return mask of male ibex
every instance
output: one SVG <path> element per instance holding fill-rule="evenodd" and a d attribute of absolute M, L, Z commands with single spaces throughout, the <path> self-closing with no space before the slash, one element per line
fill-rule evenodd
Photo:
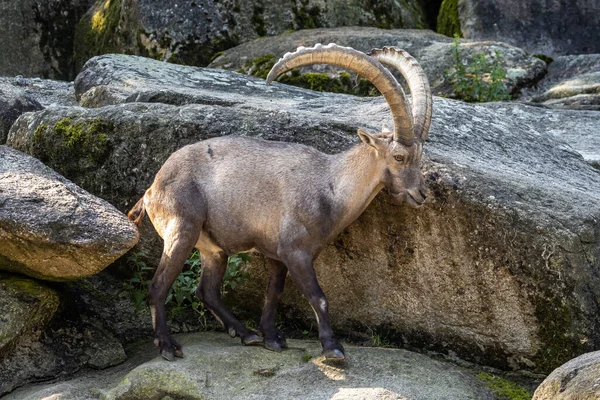
<path fill-rule="evenodd" d="M 426 189 L 420 166 L 423 143 L 427 136 L 431 118 L 431 95 L 427 78 L 415 59 L 402 50 L 387 48 L 373 50 L 368 54 L 333 44 L 325 46 L 319 44 L 311 48 L 301 48 L 287 54 L 274 65 L 267 78 L 267 85 L 281 74 L 300 66 L 319 63 L 337 65 L 351 70 L 370 80 L 383 95 L 389 105 L 394 120 L 394 132 L 385 131 L 373 134 L 357 130 L 362 143 L 341 154 L 328 155 L 303 145 L 237 137 L 219 137 L 189 145 L 173 153 L 158 172 L 152 185 L 129 213 L 129 218 L 139 224 L 145 210 L 165 243 L 162 258 L 149 288 L 149 299 L 155 332 L 155 342 L 164 358 L 171 360 L 182 355 L 181 346 L 172 338 L 166 326 L 164 305 L 169 289 L 180 272 L 187 257 L 194 248 L 200 250 L 202 269 L 197 295 L 232 336 L 240 336 L 244 344 L 263 343 L 267 349 L 279 351 L 286 346 L 285 337 L 274 327 L 276 308 L 282 293 L 287 272 L 308 300 L 316 315 L 324 357 L 331 359 L 344 359 L 344 349 L 333 335 L 328 316 L 328 303 L 317 281 L 312 264 L 324 247 L 361 214 L 380 190 L 386 186 L 395 202 L 418 207 L 425 201 Z M 220 296 L 220 288 L 229 255 L 255 250 L 261 252 L 269 261 L 269 284 L 259 328 L 264 338 L 245 328 L 225 306 Z M 405 78 L 412 93 L 412 110 L 408 106 L 402 89 L 395 78 L 381 63 L 397 68 Z"/>

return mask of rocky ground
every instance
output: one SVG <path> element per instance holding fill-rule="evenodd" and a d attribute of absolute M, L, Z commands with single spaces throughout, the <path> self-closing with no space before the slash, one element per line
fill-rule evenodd
<path fill-rule="evenodd" d="M 155 350 L 147 345 L 136 348 L 122 365 L 91 374 L 83 374 L 59 383 L 39 385 L 16 391 L 4 397 L 7 400 L 44 398 L 59 395 L 61 400 L 106 399 L 135 399 L 144 400 L 152 398 L 216 399 L 235 398 L 270 399 L 274 398 L 347 399 L 476 400 L 494 400 L 495 394 L 485 381 L 486 374 L 477 375 L 474 371 L 404 350 L 347 346 L 348 360 L 340 363 L 326 362 L 320 356 L 320 344 L 316 341 L 290 340 L 288 349 L 280 353 L 273 353 L 259 347 L 242 346 L 237 339 L 231 339 L 224 333 L 205 332 L 177 336 L 177 340 L 185 347 L 185 358 L 170 363 L 155 355 Z"/>

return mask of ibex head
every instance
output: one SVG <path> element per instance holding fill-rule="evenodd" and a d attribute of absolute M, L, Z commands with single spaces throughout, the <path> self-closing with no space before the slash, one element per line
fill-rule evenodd
<path fill-rule="evenodd" d="M 420 166 L 422 154 L 422 146 L 428 134 L 431 119 L 432 101 L 430 88 L 426 75 L 415 59 L 406 52 L 392 47 L 372 50 L 368 55 L 354 49 L 331 44 L 325 46 L 318 44 L 311 48 L 299 47 L 294 53 L 288 53 L 274 65 L 267 78 L 267 85 L 280 75 L 296 67 L 313 64 L 328 64 L 340 66 L 352 70 L 372 82 L 383 95 L 389 105 L 394 124 L 393 132 L 384 129 L 381 133 L 371 134 L 359 129 L 358 134 L 362 141 L 375 149 L 380 175 L 381 184 L 386 186 L 397 204 L 405 203 L 417 207 L 425 201 L 426 189 Z M 381 63 L 397 68 L 405 79 L 412 95 L 412 109 L 408 106 L 403 89 L 392 74 Z"/>

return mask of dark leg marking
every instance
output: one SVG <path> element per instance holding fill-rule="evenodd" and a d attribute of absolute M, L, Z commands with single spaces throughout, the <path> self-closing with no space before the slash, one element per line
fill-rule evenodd
<path fill-rule="evenodd" d="M 203 252 L 201 255 L 202 271 L 199 285 L 196 291 L 197 295 L 200 299 L 211 312 L 223 325 L 229 335 L 233 337 L 240 336 L 242 343 L 246 345 L 250 345 L 262 343 L 262 338 L 255 333 L 247 329 L 227 308 L 222 300 L 220 291 L 223 278 L 227 265 L 227 257 L 223 252 L 210 254 Z"/>
<path fill-rule="evenodd" d="M 259 328 L 263 335 L 265 348 L 278 352 L 287 347 L 287 343 L 283 334 L 275 328 L 275 318 L 278 304 L 284 289 L 287 272 L 287 267 L 281 262 L 272 259 L 268 259 L 269 271 L 269 280 L 265 302 Z"/>

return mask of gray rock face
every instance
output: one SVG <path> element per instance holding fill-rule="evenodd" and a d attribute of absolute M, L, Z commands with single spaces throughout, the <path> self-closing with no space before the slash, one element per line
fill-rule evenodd
<path fill-rule="evenodd" d="M 18 117 L 25 112 L 39 110 L 43 107 L 33 98 L 17 88 L 9 84 L 0 86 L 0 144 L 4 144 L 11 126 Z"/>
<path fill-rule="evenodd" d="M 592 54 L 588 55 L 564 56 L 559 57 L 550 64 L 547 76 L 539 83 L 537 91 L 528 94 L 527 99 L 534 102 L 538 102 L 551 107 L 578 109 L 586 109 L 600 111 L 600 54 Z"/>
<path fill-rule="evenodd" d="M 93 0 L 23 0 L 19 1 L 3 1 L 0 5 L 0 35 L 3 39 L 3 55 L 0 59 L 0 75 L 14 76 L 19 75 L 69 80 L 74 78 L 74 68 L 72 59 L 74 30 L 78 20 L 92 4 Z"/>
<path fill-rule="evenodd" d="M 376 26 L 388 28 L 418 28 L 426 25 L 419 1 L 411 0 L 400 2 L 388 0 L 375 2 L 356 0 L 282 0 L 265 2 L 260 0 L 184 2 L 177 3 L 152 0 L 115 0 L 105 7 L 105 1 L 98 1 L 78 24 L 75 49 L 77 70 L 91 57 L 113 52 L 142 55 L 182 64 L 207 66 L 216 53 L 257 37 L 274 35 L 293 30 L 321 27 L 350 26 Z"/>
<path fill-rule="evenodd" d="M 30 79 L 21 77 L 11 78 L 6 78 L 0 77 L 0 144 L 4 144 L 10 128 L 14 122 L 22 113 L 26 112 L 39 110 L 48 105 L 77 105 L 72 82 L 65 82 L 49 80 L 43 80 L 38 78 Z"/>
<path fill-rule="evenodd" d="M 353 357 L 345 364 L 327 364 L 320 358 L 315 358 L 320 352 L 320 344 L 314 341 L 289 340 L 290 348 L 280 353 L 269 352 L 259 347 L 241 346 L 238 340 L 229 338 L 223 334 L 207 332 L 177 336 L 177 340 L 184 346 L 186 357 L 170 364 L 161 358 L 148 359 L 148 353 L 155 354 L 154 350 L 146 346 L 123 366 L 66 381 L 17 391 L 6 396 L 7 400 L 45 398 L 60 393 L 61 399 L 68 400 L 87 398 L 145 400 L 151 398 L 217 399 L 234 398 L 273 399 L 341 399 L 492 400 L 494 396 L 482 381 L 476 378 L 474 372 L 418 354 L 396 349 L 347 347 Z"/>
<path fill-rule="evenodd" d="M 137 243 L 137 230 L 124 216 L 107 203 L 89 194 L 33 158 L 5 146 L 0 146 L 0 237 L 0 269 L 20 273 L 47 280 L 67 280 L 91 275 L 103 269 Z"/>
<path fill-rule="evenodd" d="M 464 37 L 471 39 L 503 41 L 522 48 L 531 53 L 540 53 L 554 57 L 558 55 L 600 53 L 600 33 L 597 28 L 600 15 L 600 3 L 596 0 L 566 0 L 532 1 L 525 2 L 508 0 L 492 0 L 484 2 L 473 0 L 459 0 L 458 7 L 460 26 Z"/>
<path fill-rule="evenodd" d="M 568 131 L 590 129 L 589 135 L 597 134 L 599 120 L 583 112 L 556 110 L 550 117 L 547 110 L 527 106 L 496 103 L 480 106 L 435 97 L 431 133 L 425 147 L 425 168 L 430 193 L 427 205 L 417 211 L 393 206 L 383 192 L 360 218 L 327 247 L 316 263 L 317 274 L 330 301 L 331 318 L 336 332 L 354 335 L 376 331 L 394 341 L 428 349 L 451 351 L 471 360 L 508 369 L 547 371 L 600 342 L 597 307 L 600 291 L 595 278 L 600 252 L 600 174 L 565 142 L 555 138 Z M 50 131 L 63 117 L 84 125 L 100 120 L 114 124 L 105 156 L 85 173 L 68 174 L 76 183 L 125 210 L 138 200 L 165 159 L 176 149 L 198 140 L 228 134 L 301 142 L 329 153 L 341 151 L 356 143 L 355 129 L 359 126 L 374 131 L 391 120 L 382 98 L 365 98 L 314 92 L 278 84 L 268 89 L 262 80 L 226 71 L 177 66 L 129 56 L 103 56 L 90 61 L 76 82 L 76 92 L 96 109 L 55 107 L 22 116 L 12 128 L 8 144 L 46 160 L 59 171 L 69 171 L 69 165 L 52 162 L 54 148 L 35 148 L 35 130 L 44 123 Z M 262 259 L 256 258 L 249 280 L 235 291 L 234 305 L 252 315 L 259 314 L 266 283 Z M 313 321 L 312 311 L 291 284 L 282 302 L 305 321 Z M 545 134 L 551 121 L 555 136 Z"/>
<path fill-rule="evenodd" d="M 534 393 L 533 400 L 573 400 L 596 399 L 600 398 L 600 351 L 584 354 L 566 363 L 555 370 L 544 380 Z"/>
<path fill-rule="evenodd" d="M 256 71 L 256 60 L 269 54 L 274 56 L 271 64 L 262 66 L 266 74 L 273 63 L 287 52 L 299 46 L 312 46 L 317 43 L 336 43 L 342 46 L 348 46 L 364 52 L 385 46 L 394 46 L 404 49 L 417 59 L 427 74 L 434 94 L 449 96 L 453 94 L 453 89 L 444 77 L 445 73 L 455 62 L 452 53 L 453 39 L 427 30 L 389 30 L 373 28 L 343 27 L 339 28 L 305 30 L 273 37 L 260 38 L 226 51 L 212 62 L 208 67 L 221 68 L 235 71 L 242 70 L 252 73 Z M 546 64 L 542 60 L 529 56 L 524 50 L 499 42 L 480 42 L 469 40 L 461 40 L 461 50 L 464 62 L 476 53 L 493 54 L 496 50 L 502 53 L 504 60 L 503 66 L 507 72 L 507 88 L 509 92 L 516 92 L 520 88 L 528 86 L 537 81 L 546 72 Z M 301 68 L 301 72 L 324 72 L 334 76 L 339 75 L 333 71 L 340 71 L 329 66 L 317 65 Z"/>

